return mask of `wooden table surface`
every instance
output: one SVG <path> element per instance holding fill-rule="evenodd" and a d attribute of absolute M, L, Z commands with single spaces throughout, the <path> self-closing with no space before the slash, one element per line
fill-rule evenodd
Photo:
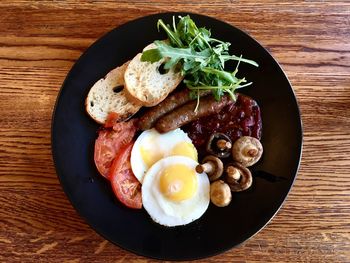
<path fill-rule="evenodd" d="M 149 262 L 153 260 L 132 254 L 104 240 L 87 225 L 71 206 L 58 181 L 52 159 L 50 140 L 51 117 L 56 97 L 66 75 L 76 60 L 88 46 L 108 31 L 132 19 L 146 15 L 166 11 L 190 11 L 213 16 L 243 29 L 265 46 L 280 63 L 290 79 L 299 102 L 304 126 L 304 150 L 298 177 L 283 207 L 267 227 L 250 240 L 226 253 L 206 259 L 210 262 L 350 262 L 350 41 L 350 1 L 260 1 L 198 1 L 141 0 L 135 1 L 4 1 L 0 2 L 0 232 L 0 262 Z"/>

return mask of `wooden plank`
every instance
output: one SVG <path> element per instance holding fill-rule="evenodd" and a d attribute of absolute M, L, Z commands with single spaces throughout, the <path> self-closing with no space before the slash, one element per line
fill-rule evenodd
<path fill-rule="evenodd" d="M 350 1 L 344 1 L 228 1 L 220 0 L 201 2 L 175 0 L 171 2 L 162 0 L 142 1 L 42 1 L 6 0 L 0 2 L 1 17 L 0 22 L 0 262 L 153 262 L 153 260 L 134 255 L 107 242 L 86 225 L 67 200 L 56 176 L 51 155 L 50 134 L 51 117 L 56 97 L 68 71 L 85 49 L 101 36 L 115 27 L 135 18 L 159 12 L 190 10 L 194 12 L 214 16 L 246 31 L 267 48 L 283 67 L 295 90 L 302 114 L 304 130 L 304 150 L 299 174 L 290 195 L 280 211 L 268 226 L 244 244 L 223 254 L 207 259 L 208 262 L 350 262 L 350 42 L 349 24 L 350 10 Z"/>

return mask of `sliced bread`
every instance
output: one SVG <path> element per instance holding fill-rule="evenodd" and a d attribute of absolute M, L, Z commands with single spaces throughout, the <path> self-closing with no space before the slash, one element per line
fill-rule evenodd
<path fill-rule="evenodd" d="M 120 121 L 124 120 L 130 117 L 134 114 L 140 109 L 142 105 L 141 105 L 129 100 L 125 95 L 124 82 L 124 74 L 126 69 L 129 61 L 120 66 L 112 70 L 103 78 L 97 81 L 92 87 L 89 92 L 85 102 L 86 110 L 90 117 L 100 124 L 104 124 L 106 120 L 109 113 L 114 112 L 118 114 Z"/>
<path fill-rule="evenodd" d="M 172 68 L 167 72 L 162 69 L 165 59 L 161 59 L 160 61 L 153 63 L 140 61 L 142 53 L 139 53 L 131 60 L 126 70 L 124 75 L 126 94 L 129 99 L 148 107 L 155 106 L 167 97 L 169 93 L 175 89 L 182 80 L 183 78 L 179 72 L 177 74 Z M 155 44 L 149 44 L 144 50 L 156 48 Z"/>

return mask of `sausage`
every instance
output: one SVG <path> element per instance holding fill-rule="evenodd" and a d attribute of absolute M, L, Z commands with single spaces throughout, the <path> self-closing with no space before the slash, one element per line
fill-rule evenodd
<path fill-rule="evenodd" d="M 235 102 L 227 95 L 226 95 L 221 98 L 221 100 L 217 102 L 213 96 L 207 96 L 201 99 L 197 112 L 193 112 L 196 106 L 197 101 L 191 101 L 182 106 L 177 108 L 171 112 L 163 116 L 156 122 L 155 127 L 159 133 L 164 133 L 170 131 L 189 123 L 199 118 L 211 115 L 219 112 L 223 108 L 228 105 Z"/>
<path fill-rule="evenodd" d="M 190 93 L 188 89 L 185 89 L 171 94 L 164 100 L 157 105 L 149 109 L 140 119 L 138 125 L 141 130 L 146 130 L 152 128 L 158 119 L 176 108 L 192 100 L 191 96 L 190 98 Z M 208 94 L 208 92 L 201 92 L 199 96 L 203 96 Z"/>
<path fill-rule="evenodd" d="M 180 106 L 191 100 L 188 89 L 184 89 L 184 90 L 171 94 L 164 100 L 155 106 L 149 109 L 140 119 L 138 125 L 141 130 L 145 130 L 149 129 L 154 126 L 155 122 L 162 116 L 179 106 Z"/>

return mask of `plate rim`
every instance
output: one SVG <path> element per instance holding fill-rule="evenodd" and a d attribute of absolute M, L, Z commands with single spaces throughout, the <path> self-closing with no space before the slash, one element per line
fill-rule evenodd
<path fill-rule="evenodd" d="M 303 150 L 303 137 L 304 133 L 302 117 L 299 104 L 295 92 L 287 75 L 280 64 L 265 47 L 260 44 L 255 38 L 242 29 L 223 20 L 221 20 L 215 17 L 192 12 L 156 12 L 143 16 L 141 15 L 112 28 L 112 29 L 97 37 L 95 41 L 87 47 L 71 66 L 57 94 L 55 102 L 53 107 L 51 119 L 51 130 L 50 134 L 51 138 L 51 153 L 56 175 L 67 198 L 77 214 L 83 219 L 85 224 L 104 239 L 121 248 L 136 255 L 154 259 L 174 261 L 189 260 L 197 260 L 212 257 L 229 251 L 245 243 L 254 237 L 268 225 L 280 210 L 286 201 L 293 187 L 300 168 Z M 82 214 L 79 208 L 73 203 L 71 195 L 62 181 L 62 174 L 59 173 L 59 168 L 57 164 L 57 154 L 54 142 L 54 128 L 57 109 L 62 92 L 75 67 L 81 64 L 84 57 L 103 39 L 110 35 L 115 31 L 127 26 L 131 23 L 141 20 L 146 20 L 153 17 L 158 17 L 170 15 L 188 15 L 198 16 L 224 24 L 234 29 L 239 31 L 247 37 L 254 41 L 255 45 L 264 50 L 268 55 L 278 66 L 288 83 L 296 107 L 298 118 L 298 123 L 300 126 L 300 134 L 296 135 L 300 137 L 300 145 L 298 148 L 298 155 L 299 155 L 295 169 L 293 179 L 287 192 L 284 194 L 283 199 L 271 217 L 265 222 L 257 227 L 259 229 L 242 241 L 234 245 L 230 245 L 220 249 L 213 253 L 207 253 L 202 255 L 192 256 L 184 256 L 180 255 L 176 257 L 165 257 L 153 255 L 135 250 L 112 240 L 100 231 L 99 227 L 93 224 L 84 216 Z"/>

